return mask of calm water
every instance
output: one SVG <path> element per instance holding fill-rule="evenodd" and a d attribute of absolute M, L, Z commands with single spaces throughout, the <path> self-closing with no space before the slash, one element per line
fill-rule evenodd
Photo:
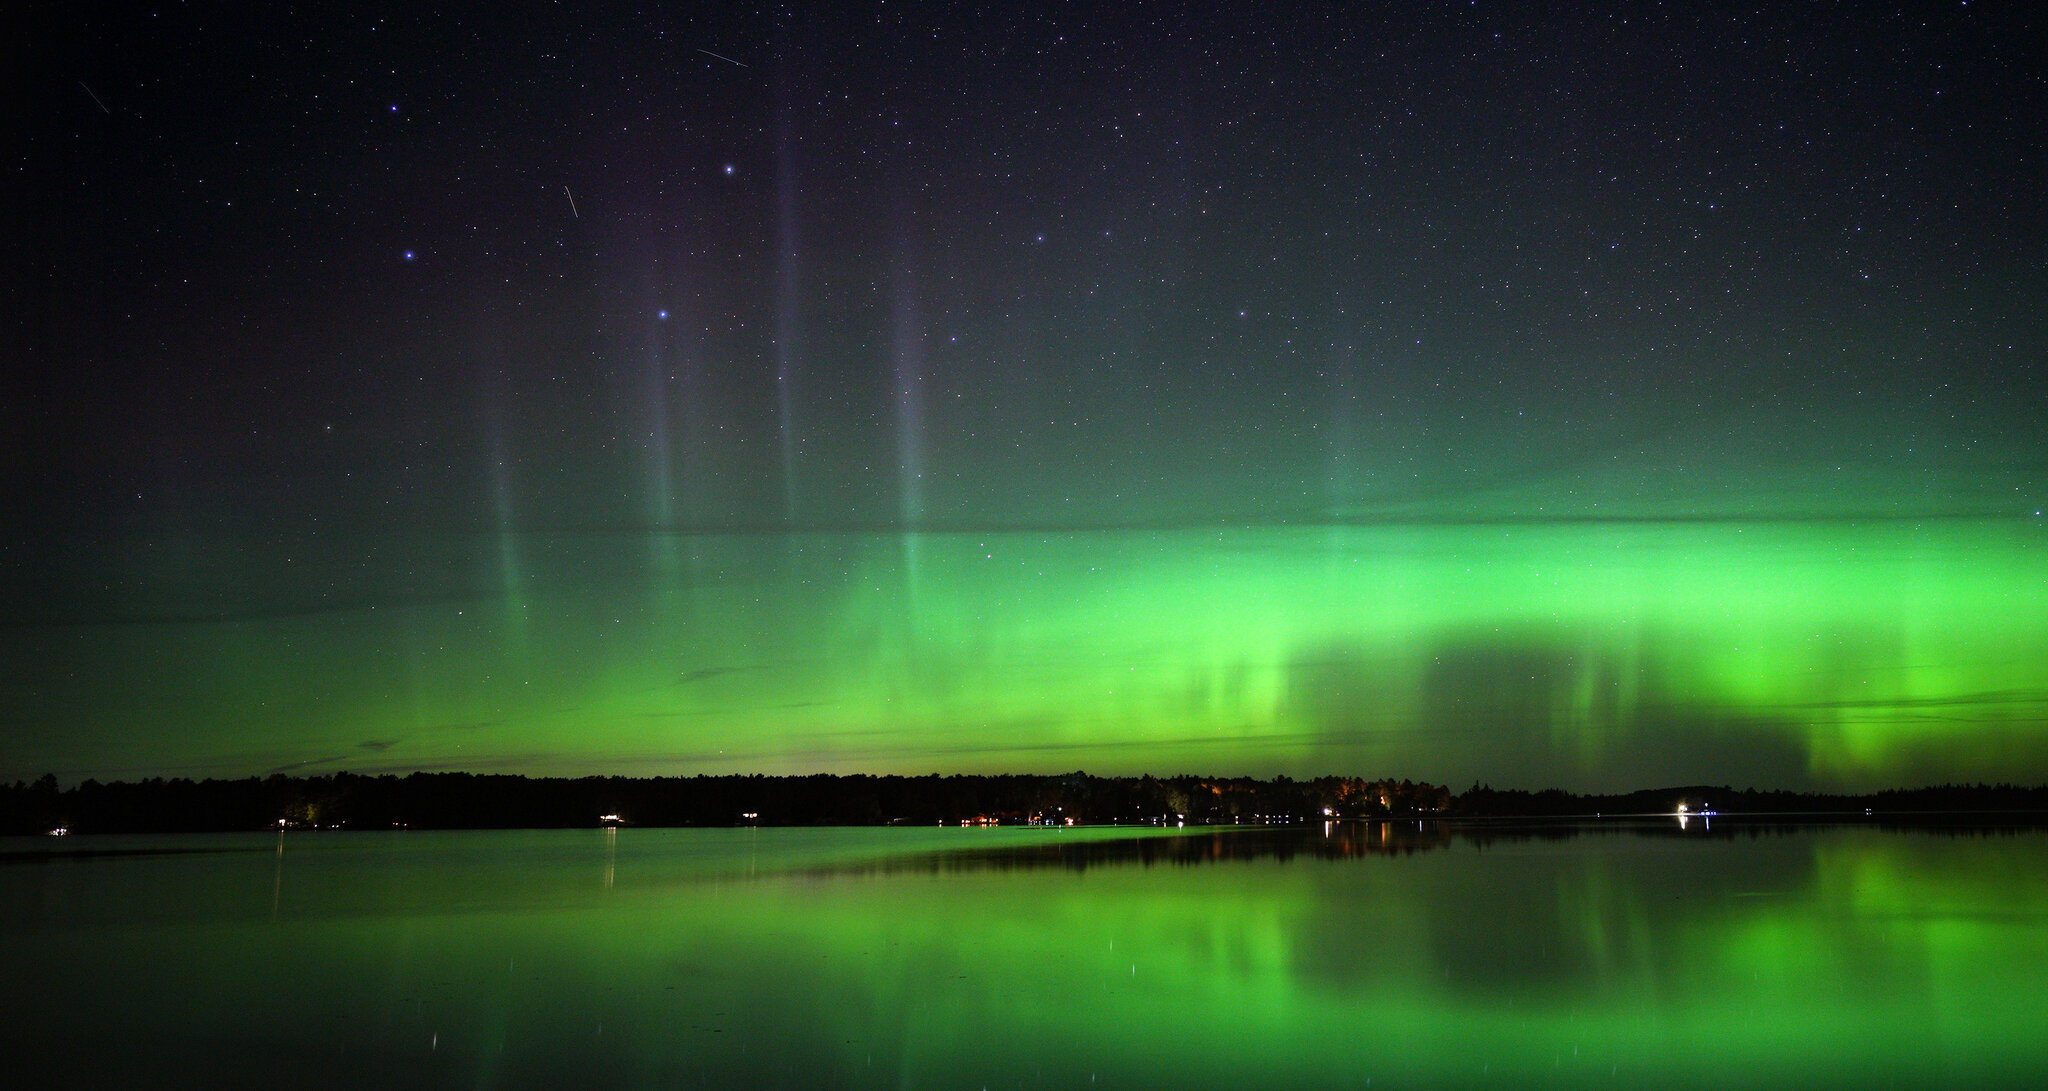
<path fill-rule="evenodd" d="M 1528 834 L 1412 827 L 1128 838 L 1128 830 L 621 830 L 13 840 L 0 870 L 0 1029 L 11 1064 L 29 1063 L 37 1085 L 1027 1087 L 1842 1087 L 2013 1086 L 2048 1072 L 2048 834 L 2038 831 L 1955 834 L 1848 827 L 1737 827 L 1722 821 L 1713 832 L 1652 826 Z"/>

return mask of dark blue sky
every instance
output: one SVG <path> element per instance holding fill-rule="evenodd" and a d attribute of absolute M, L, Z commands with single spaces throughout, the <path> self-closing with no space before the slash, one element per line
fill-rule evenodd
<path fill-rule="evenodd" d="M 1164 8 L 1139 5 L 637 11 L 631 6 L 108 7 L 16 16 L 17 199 L 10 204 L 10 492 L 43 524 L 79 529 L 264 521 L 491 525 L 487 463 L 506 462 L 526 519 L 548 524 L 808 525 L 1171 520 L 1210 514 L 1291 519 L 1590 507 L 1664 513 L 1893 507 L 2003 511 L 2038 500 L 2044 96 L 2039 36 L 2013 6 L 1772 5 L 1746 15 L 1690 6 L 1493 4 Z M 906 459 L 928 475 L 906 499 Z"/>
<path fill-rule="evenodd" d="M 540 546 L 535 536 L 1027 529 L 1051 533 L 1239 527 L 2028 519 L 2043 508 L 2048 74 L 2038 13 L 2020 4 L 1556 5 L 1482 2 L 1427 5 L 396 5 L 28 4 L 4 16 L 10 113 L 0 423 L 0 620 L 24 643 L 14 708 L 63 724 L 33 674 L 77 664 L 68 626 L 301 616 L 503 597 L 548 571 L 602 602 L 642 553 Z"/>

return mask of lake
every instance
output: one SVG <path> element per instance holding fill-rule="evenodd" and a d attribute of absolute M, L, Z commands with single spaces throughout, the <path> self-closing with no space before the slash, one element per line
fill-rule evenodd
<path fill-rule="evenodd" d="M 1284 830 L 788 829 L 341 833 L 9 839 L 0 852 L 0 1017 L 12 1069 L 37 1086 L 1228 1088 L 1257 1087 L 2013 1087 L 2048 1069 L 2048 834 L 2036 829 L 1907 830 L 1716 819 L 1712 830 L 1665 820 L 1528 828 L 1402 824 Z"/>

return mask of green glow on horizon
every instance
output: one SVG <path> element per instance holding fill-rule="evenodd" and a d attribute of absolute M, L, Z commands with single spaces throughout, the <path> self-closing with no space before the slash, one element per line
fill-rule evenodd
<path fill-rule="evenodd" d="M 540 773 L 1051 771 L 1394 774 L 1435 781 L 1602 790 L 1681 782 L 1857 788 L 1937 780 L 2048 780 L 2048 551 L 2036 521 L 1415 525 L 984 534 L 532 537 L 517 546 L 524 575 L 491 599 L 204 623 L 109 625 L 9 632 L 6 651 L 42 677 L 7 690 L 5 714 L 39 726 L 5 775 L 119 776 L 450 767 Z"/>

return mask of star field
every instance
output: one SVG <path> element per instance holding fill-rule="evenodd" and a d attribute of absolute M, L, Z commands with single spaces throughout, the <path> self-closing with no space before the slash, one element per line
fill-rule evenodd
<path fill-rule="evenodd" d="M 1772 787 L 2048 777 L 2042 408 L 2047 83 L 2038 17 L 2015 5 L 1550 5 L 1482 2 L 1422 6 L 1093 5 L 654 9 L 629 4 L 241 9 L 182 5 L 32 6 L 14 20 L 7 371 L 0 484 L 14 517 L 0 535 L 0 778 L 316 768 L 715 771 L 1027 769 L 1402 774 L 1597 789 L 1720 776 Z"/>

